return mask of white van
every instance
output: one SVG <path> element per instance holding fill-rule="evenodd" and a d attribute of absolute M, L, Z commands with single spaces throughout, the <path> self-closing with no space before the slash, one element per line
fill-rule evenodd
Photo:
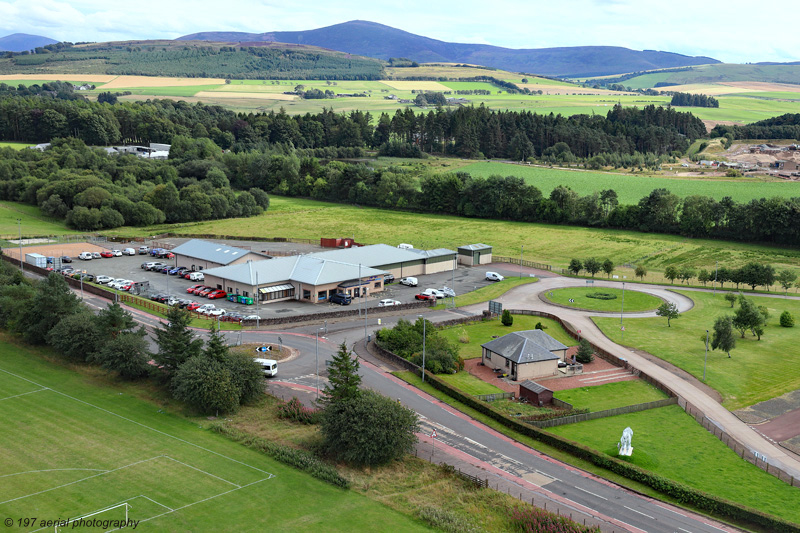
<path fill-rule="evenodd" d="M 486 272 L 486 280 L 493 281 L 503 281 L 505 277 L 498 273 L 494 272 Z"/>
<path fill-rule="evenodd" d="M 189 276 L 188 280 L 193 281 L 204 281 L 204 274 L 201 272 L 192 272 Z"/>
<path fill-rule="evenodd" d="M 415 287 L 418 285 L 418 281 L 416 277 L 406 277 L 401 279 L 399 283 L 403 285 Z"/>
<path fill-rule="evenodd" d="M 277 375 L 277 361 L 268 359 L 255 358 L 254 361 L 260 365 L 265 376 L 266 377 L 273 377 Z"/>
<path fill-rule="evenodd" d="M 82 260 L 92 260 L 93 256 L 92 252 L 81 252 L 78 257 Z"/>
<path fill-rule="evenodd" d="M 122 251 L 123 255 L 127 255 L 131 256 L 136 255 L 136 250 L 133 248 L 126 248 Z"/>

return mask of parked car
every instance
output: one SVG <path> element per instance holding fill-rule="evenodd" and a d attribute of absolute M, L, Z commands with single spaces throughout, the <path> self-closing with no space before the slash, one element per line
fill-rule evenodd
<path fill-rule="evenodd" d="M 211 287 L 207 287 L 197 292 L 197 295 L 202 297 L 206 297 L 215 290 L 217 290 Z"/>
<path fill-rule="evenodd" d="M 430 295 L 437 299 L 441 299 L 445 297 L 445 294 L 441 291 L 436 289 L 428 288 L 423 291 L 422 294 L 425 294 Z"/>
<path fill-rule="evenodd" d="M 245 315 L 247 316 L 243 316 L 242 319 L 244 321 L 255 321 L 260 320 L 260 316 L 256 315 Z"/>
<path fill-rule="evenodd" d="M 329 300 L 331 303 L 335 303 L 341 305 L 349 305 L 351 302 L 351 298 L 349 294 L 343 293 L 337 293 L 332 295 Z"/>
<path fill-rule="evenodd" d="M 82 260 L 86 261 L 87 260 L 92 260 L 93 256 L 91 252 L 81 252 L 78 257 Z"/>
<path fill-rule="evenodd" d="M 393 283 L 395 280 L 395 276 L 392 274 L 385 274 L 384 277 L 384 284 L 386 284 Z"/>
<path fill-rule="evenodd" d="M 123 255 L 122 251 L 120 250 L 111 250 L 112 255 L 115 257 L 119 257 Z"/>
<path fill-rule="evenodd" d="M 158 256 L 162 249 L 160 248 L 152 248 L 149 253 L 151 256 L 156 257 Z"/>
<path fill-rule="evenodd" d="M 74 272 L 74 269 L 70 267 L 68 267 L 61 270 L 60 271 L 61 274 L 65 276 L 69 276 L 70 274 Z"/>
<path fill-rule="evenodd" d="M 102 251 L 104 252 L 100 252 L 100 257 L 105 258 L 110 258 L 114 257 L 114 254 L 110 251 Z"/>
<path fill-rule="evenodd" d="M 148 265 L 147 270 L 152 271 L 157 271 L 164 267 L 165 266 L 163 263 L 159 262 L 150 262 L 152 263 L 148 263 Z"/>
<path fill-rule="evenodd" d="M 147 246 L 140 246 L 138 252 L 141 255 L 146 255 L 150 252 L 150 248 Z"/>
<path fill-rule="evenodd" d="M 430 294 L 420 293 L 415 295 L 415 299 L 420 300 L 434 300 L 435 298 L 436 297 Z"/>
<path fill-rule="evenodd" d="M 181 269 L 181 267 L 172 267 L 168 272 L 169 275 L 176 275 Z"/>
<path fill-rule="evenodd" d="M 203 281 L 204 279 L 204 274 L 201 272 L 192 272 L 191 274 L 190 272 L 188 279 L 192 281 Z"/>
<path fill-rule="evenodd" d="M 168 250 L 161 250 L 157 256 L 157 257 L 162 258 L 171 259 L 175 257 L 173 253 Z"/>
<path fill-rule="evenodd" d="M 216 299 L 223 298 L 223 299 L 227 297 L 227 292 L 223 290 L 215 290 L 208 294 L 208 299 Z"/>
<path fill-rule="evenodd" d="M 385 307 L 392 306 L 401 305 L 401 302 L 396 300 L 388 299 L 383 299 L 385 300 L 380 300 L 378 303 L 378 307 Z"/>
<path fill-rule="evenodd" d="M 91 252 L 92 254 L 92 258 L 94 259 L 98 259 L 102 258 L 100 252 Z"/>
<path fill-rule="evenodd" d="M 193 303 L 188 304 L 185 308 L 190 311 L 197 311 L 197 310 L 201 305 L 202 304 L 195 302 L 191 302 Z"/>
<path fill-rule="evenodd" d="M 131 280 L 127 280 L 121 284 L 120 289 L 121 290 L 126 291 L 130 291 L 134 284 L 135 283 Z"/>
<path fill-rule="evenodd" d="M 199 296 L 201 292 L 208 290 L 209 292 L 214 289 L 213 288 L 203 285 L 192 291 L 192 294 Z"/>
<path fill-rule="evenodd" d="M 206 314 L 210 316 L 219 317 L 221 318 L 227 314 L 227 310 L 220 308 L 215 308 L 210 310 L 204 314 Z"/>
<path fill-rule="evenodd" d="M 406 277 L 401 279 L 399 283 L 403 285 L 410 286 L 414 287 L 418 285 L 418 281 L 416 277 Z"/>
<path fill-rule="evenodd" d="M 151 301 L 161 302 L 166 301 L 166 300 L 169 296 L 165 294 L 155 294 L 150 297 Z"/>
<path fill-rule="evenodd" d="M 201 314 L 207 314 L 212 310 L 216 309 L 216 306 L 213 304 L 203 304 L 196 309 L 197 312 Z"/>
<path fill-rule="evenodd" d="M 498 273 L 494 272 L 486 272 L 486 280 L 491 281 L 503 281 L 505 277 Z"/>
<path fill-rule="evenodd" d="M 72 258 L 69 256 L 61 256 L 60 260 L 61 260 L 62 263 L 72 263 Z"/>
<path fill-rule="evenodd" d="M 123 255 L 127 255 L 131 256 L 136 255 L 136 250 L 133 248 L 124 248 L 122 252 Z"/>
<path fill-rule="evenodd" d="M 196 302 L 193 301 L 188 299 L 179 299 L 178 303 L 177 305 L 181 308 L 186 308 L 190 305 Z"/>
<path fill-rule="evenodd" d="M 164 265 L 159 269 L 157 269 L 157 271 L 164 274 L 168 274 L 169 270 L 171 270 L 173 267 L 170 265 Z"/>
<path fill-rule="evenodd" d="M 98 275 L 95 280 L 97 284 L 106 284 L 113 280 L 114 279 L 110 277 L 105 275 Z"/>
<path fill-rule="evenodd" d="M 439 290 L 446 296 L 449 297 L 455 297 L 456 295 L 455 291 L 452 289 L 446 286 Z"/>
<path fill-rule="evenodd" d="M 198 285 L 194 285 L 188 288 L 186 292 L 189 293 L 193 293 L 194 290 L 204 286 L 203 284 L 196 284 Z"/>

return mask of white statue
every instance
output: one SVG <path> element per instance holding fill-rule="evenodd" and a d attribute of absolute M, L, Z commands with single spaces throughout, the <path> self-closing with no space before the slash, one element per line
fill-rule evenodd
<path fill-rule="evenodd" d="M 631 456 L 633 449 L 631 443 L 633 434 L 633 430 L 628 426 L 623 432 L 620 442 L 617 444 L 618 452 L 619 456 Z"/>

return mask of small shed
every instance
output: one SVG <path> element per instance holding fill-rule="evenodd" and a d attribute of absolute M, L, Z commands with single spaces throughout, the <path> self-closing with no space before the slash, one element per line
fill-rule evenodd
<path fill-rule="evenodd" d="M 519 384 L 519 398 L 525 398 L 531 404 L 537 406 L 547 405 L 552 403 L 553 395 L 553 391 L 531 380 L 527 380 Z"/>
<path fill-rule="evenodd" d="M 480 243 L 467 245 L 458 248 L 458 263 L 469 266 L 475 266 L 492 263 L 492 247 L 488 245 Z"/>

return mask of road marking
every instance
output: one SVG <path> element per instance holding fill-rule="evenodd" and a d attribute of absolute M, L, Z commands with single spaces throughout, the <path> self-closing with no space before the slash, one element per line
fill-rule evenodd
<path fill-rule="evenodd" d="M 683 531 L 687 533 L 692 533 L 692 532 L 683 528 L 679 528 L 681 527 L 677 528 L 681 531 Z"/>
<path fill-rule="evenodd" d="M 629 510 L 644 516 L 653 520 L 655 520 L 655 518 L 651 516 L 637 510 L 629 507 L 627 506 L 622 506 Z"/>
<path fill-rule="evenodd" d="M 608 501 L 608 499 L 595 493 L 589 491 L 578 486 L 575 486 L 575 488 L 581 491 L 601 499 L 604 500 Z"/>

